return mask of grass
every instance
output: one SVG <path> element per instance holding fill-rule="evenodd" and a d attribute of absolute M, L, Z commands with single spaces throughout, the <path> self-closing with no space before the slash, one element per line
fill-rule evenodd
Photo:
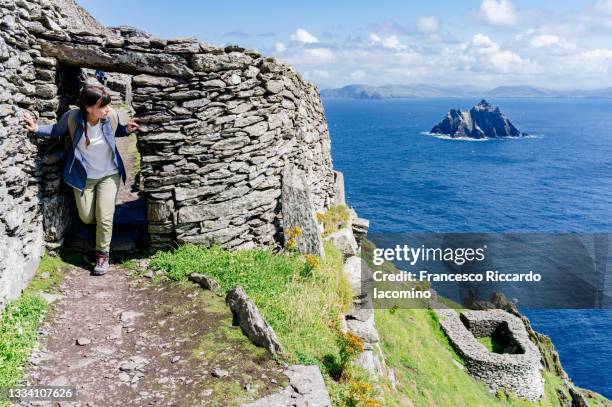
<path fill-rule="evenodd" d="M 23 368 L 29 357 L 31 351 L 36 344 L 38 328 L 47 311 L 47 303 L 39 294 L 43 292 L 56 292 L 63 277 L 65 268 L 70 266 L 63 259 L 45 253 L 35 275 L 21 296 L 7 304 L 0 317 L 0 388 L 14 386 L 21 380 L 23 373 Z M 7 400 L 0 400 L 0 407 L 10 406 Z"/>
<path fill-rule="evenodd" d="M 215 246 L 208 248 L 192 245 L 185 245 L 172 252 L 159 252 L 150 263 L 152 267 L 164 270 L 169 278 L 183 281 L 192 271 L 205 274 L 220 282 L 220 292 L 224 293 L 237 285 L 241 285 L 275 331 L 283 345 L 287 360 L 292 363 L 316 364 L 326 373 L 330 367 L 324 362 L 332 357 L 340 357 L 337 331 L 340 326 L 339 315 L 348 308 L 351 298 L 350 287 L 343 274 L 343 257 L 332 244 L 325 244 L 326 256 L 320 260 L 319 268 L 314 268 L 305 256 L 294 253 L 276 255 L 265 249 L 244 250 L 232 252 Z"/>
<path fill-rule="evenodd" d="M 317 221 L 323 224 L 324 229 L 323 233 L 323 237 L 327 236 L 332 233 L 340 229 L 348 227 L 348 224 L 350 219 L 349 208 L 345 205 L 342 204 L 329 207 L 325 212 L 317 212 Z"/>
<path fill-rule="evenodd" d="M 484 345 L 486 349 L 490 352 L 495 352 L 493 342 L 493 338 L 489 336 L 485 336 L 487 337 L 480 337 L 476 338 L 478 342 Z M 502 352 L 498 352 L 496 353 L 500 353 Z"/>
<path fill-rule="evenodd" d="M 560 406 L 558 392 L 568 394 L 562 379 L 549 372 L 543 372 L 545 383 L 545 393 L 541 400 L 533 402 L 500 392 L 492 394 L 485 384 L 469 376 L 463 368 L 463 361 L 454 351 L 440 327 L 436 315 L 422 303 L 411 309 L 376 309 L 375 316 L 386 363 L 395 372 L 397 388 L 393 388 L 388 379 L 382 377 L 378 394 L 364 371 L 350 366 L 343 380 L 332 380 L 334 367 L 340 358 L 341 344 L 338 340 L 338 316 L 350 303 L 350 291 L 342 273 L 342 257 L 331 244 L 325 244 L 326 257 L 321 260 L 320 268 L 310 267 L 305 257 L 297 254 L 275 255 L 263 249 L 232 252 L 217 247 L 205 248 L 191 245 L 183 246 L 172 252 L 159 252 L 151 262 L 151 266 L 164 270 L 167 276 L 175 280 L 183 280 L 192 272 L 199 272 L 216 279 L 220 284 L 220 292 L 224 293 L 238 284 L 242 285 L 276 332 L 286 351 L 286 360 L 292 363 L 317 364 L 324 374 L 330 395 L 336 406 L 354 406 L 367 405 L 359 400 L 374 400 L 381 395 L 385 406 L 514 406 L 518 407 L 537 406 Z M 366 241 L 362 247 L 362 256 L 371 264 L 372 244 Z M 495 340 L 482 338 L 485 346 L 494 351 L 496 347 Z M 381 267 L 389 272 L 395 269 L 393 264 L 385 263 Z M 590 405 L 601 405 L 596 396 L 588 400 Z M 456 309 L 461 307 L 457 304 L 451 303 Z"/>
<path fill-rule="evenodd" d="M 60 283 L 63 279 L 65 269 L 70 266 L 64 259 L 58 256 L 47 254 L 45 254 L 42 258 L 37 271 L 35 275 L 26 288 L 24 292 L 35 294 L 41 292 L 57 292 Z"/>
<path fill-rule="evenodd" d="M 498 353 L 500 354 L 505 353 L 509 353 L 509 346 L 512 350 L 511 343 L 506 339 L 502 338 L 497 335 L 492 335 L 494 336 L 476 337 L 477 341 L 485 346 L 489 352 Z"/>
<path fill-rule="evenodd" d="M 31 349 L 36 345 L 37 331 L 38 327 L 47 310 L 47 303 L 42 297 L 30 294 L 25 294 L 18 299 L 8 304 L 3 313 L 0 322 L 0 387 L 16 385 L 22 377 L 23 367 L 29 356 Z"/>
<path fill-rule="evenodd" d="M 540 401 L 534 402 L 501 393 L 492 395 L 485 384 L 472 378 L 460 367 L 463 363 L 461 359 L 454 351 L 440 328 L 433 312 L 427 309 L 399 309 L 392 312 L 388 310 L 375 310 L 375 316 L 383 350 L 388 366 L 394 369 L 397 381 L 397 392 L 387 384 L 383 386 L 387 406 L 402 406 L 409 400 L 416 406 L 463 406 L 467 407 L 480 406 L 561 406 L 556 393 L 558 389 L 567 393 L 561 379 L 545 371 L 545 394 Z"/>
<path fill-rule="evenodd" d="M 215 279 L 220 285 L 218 292 L 223 294 L 237 285 L 242 286 L 276 333 L 284 349 L 283 358 L 285 362 L 319 366 L 324 376 L 330 395 L 335 406 L 382 406 L 374 400 L 377 394 L 367 375 L 362 369 L 350 364 L 358 344 L 353 336 L 341 333 L 340 315 L 346 311 L 352 299 L 351 288 L 344 274 L 343 256 L 331 243 L 325 242 L 325 257 L 313 259 L 312 255 L 303 256 L 293 252 L 288 252 L 278 255 L 264 249 L 243 250 L 231 252 L 215 246 L 208 248 L 192 245 L 184 245 L 171 252 L 158 252 L 150 263 L 151 267 L 161 269 L 173 280 L 182 281 L 192 272 L 198 272 Z"/>

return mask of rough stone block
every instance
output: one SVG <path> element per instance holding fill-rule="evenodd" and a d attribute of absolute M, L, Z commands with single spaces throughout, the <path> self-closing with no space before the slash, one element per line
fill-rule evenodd
<path fill-rule="evenodd" d="M 301 229 L 301 234 L 297 239 L 297 247 L 300 252 L 314 254 L 320 256 L 324 256 L 324 252 L 322 240 L 318 227 L 312 202 L 312 196 L 304 175 L 297 167 L 290 164 L 285 166 L 283 173 L 281 199 L 283 222 L 283 226 L 285 231 L 295 227 Z"/>
<path fill-rule="evenodd" d="M 278 354 L 282 352 L 282 347 L 273 329 L 265 320 L 255 305 L 241 287 L 238 286 L 228 292 L 226 300 L 234 316 L 234 324 L 240 326 L 242 331 L 249 339 L 255 345 L 263 347 L 272 355 Z"/>

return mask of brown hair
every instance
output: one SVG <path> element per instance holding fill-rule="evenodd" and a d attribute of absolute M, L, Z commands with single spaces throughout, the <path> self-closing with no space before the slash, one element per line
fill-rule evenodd
<path fill-rule="evenodd" d="M 86 113 L 86 107 L 91 107 L 96 105 L 99 100 L 101 100 L 101 108 L 107 105 L 112 101 L 110 96 L 104 87 L 92 84 L 86 84 L 81 90 L 77 100 L 76 104 L 81 110 L 81 114 Z"/>
<path fill-rule="evenodd" d="M 107 105 L 112 101 L 110 96 L 104 87 L 92 84 L 86 84 L 81 90 L 77 100 L 76 104 L 80 110 L 81 116 L 87 121 L 87 112 L 86 108 L 94 106 L 100 101 L 100 107 L 103 107 Z M 86 140 L 86 146 L 89 146 L 90 141 L 87 135 L 87 126 L 85 123 L 84 129 L 84 133 Z"/>

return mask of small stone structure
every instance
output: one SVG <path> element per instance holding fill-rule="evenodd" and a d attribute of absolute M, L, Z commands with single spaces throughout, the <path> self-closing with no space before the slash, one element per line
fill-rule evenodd
<path fill-rule="evenodd" d="M 283 245 L 283 214 L 289 209 L 282 206 L 283 169 L 290 164 L 302 173 L 310 193 L 310 206 L 317 212 L 335 202 L 337 178 L 332 168 L 329 133 L 317 88 L 301 78 L 290 66 L 239 46 L 217 47 L 191 38 L 160 40 L 131 27 L 105 28 L 72 0 L 0 0 L 0 305 L 19 294 L 36 269 L 44 247 L 54 249 L 61 245 L 75 215 L 70 188 L 61 181 L 64 158 L 63 141 L 36 138 L 28 134 L 19 116 L 27 112 L 40 122 L 54 121 L 65 111 L 78 90 L 75 85 L 85 69 L 109 72 L 111 85 L 124 100 L 129 100 L 142 126 L 138 134 L 141 174 L 147 206 L 147 225 L 152 249 L 172 247 L 176 243 L 217 243 L 227 248 L 245 248 L 264 245 Z"/>
<path fill-rule="evenodd" d="M 540 353 L 535 345 L 530 341 L 529 336 L 521 319 L 503 310 L 466 311 L 458 315 L 455 310 L 447 308 L 442 304 L 432 301 L 431 306 L 437 314 L 442 328 L 452 345 L 463 359 L 467 370 L 470 375 L 484 382 L 494 391 L 502 389 L 531 400 L 536 400 L 543 396 L 544 385 L 541 373 Z M 499 353 L 491 352 L 482 344 L 477 341 L 477 337 L 493 336 L 503 334 L 513 353 Z"/>

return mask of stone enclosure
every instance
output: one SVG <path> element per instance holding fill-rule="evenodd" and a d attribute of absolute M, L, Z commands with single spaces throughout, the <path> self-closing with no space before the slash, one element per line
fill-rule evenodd
<path fill-rule="evenodd" d="M 530 339 L 521 319 L 503 310 L 465 311 L 459 315 L 455 310 L 447 308 L 443 305 L 432 302 L 432 307 L 437 314 L 442 328 L 452 345 L 463 359 L 468 373 L 474 377 L 485 382 L 493 391 L 506 390 L 526 399 L 535 400 L 541 398 L 544 392 L 544 385 L 541 373 L 542 368 L 540 352 Z M 481 337 L 491 337 L 495 340 L 502 343 L 502 349 L 494 349 L 492 353 L 482 344 L 476 340 Z"/>
<path fill-rule="evenodd" d="M 26 131 L 19 117 L 27 111 L 41 122 L 54 121 L 73 103 L 79 88 L 75 85 L 85 69 L 99 69 L 120 78 L 118 90 L 141 123 L 137 145 L 147 210 L 147 225 L 151 249 L 167 248 L 177 243 L 218 243 L 228 248 L 246 248 L 258 245 L 282 245 L 284 223 L 282 201 L 283 172 L 298 172 L 308 186 L 310 207 L 317 212 L 336 202 L 343 179 L 332 168 L 329 134 L 318 90 L 299 76 L 291 67 L 254 51 L 235 46 L 220 48 L 192 39 L 158 39 L 133 28 L 110 29 L 102 26 L 71 0 L 0 0 L 0 300 L 17 295 L 31 277 L 38 264 L 43 248 L 55 248 L 61 245 L 74 218 L 70 192 L 61 179 L 64 156 L 63 141 L 37 139 Z"/>

